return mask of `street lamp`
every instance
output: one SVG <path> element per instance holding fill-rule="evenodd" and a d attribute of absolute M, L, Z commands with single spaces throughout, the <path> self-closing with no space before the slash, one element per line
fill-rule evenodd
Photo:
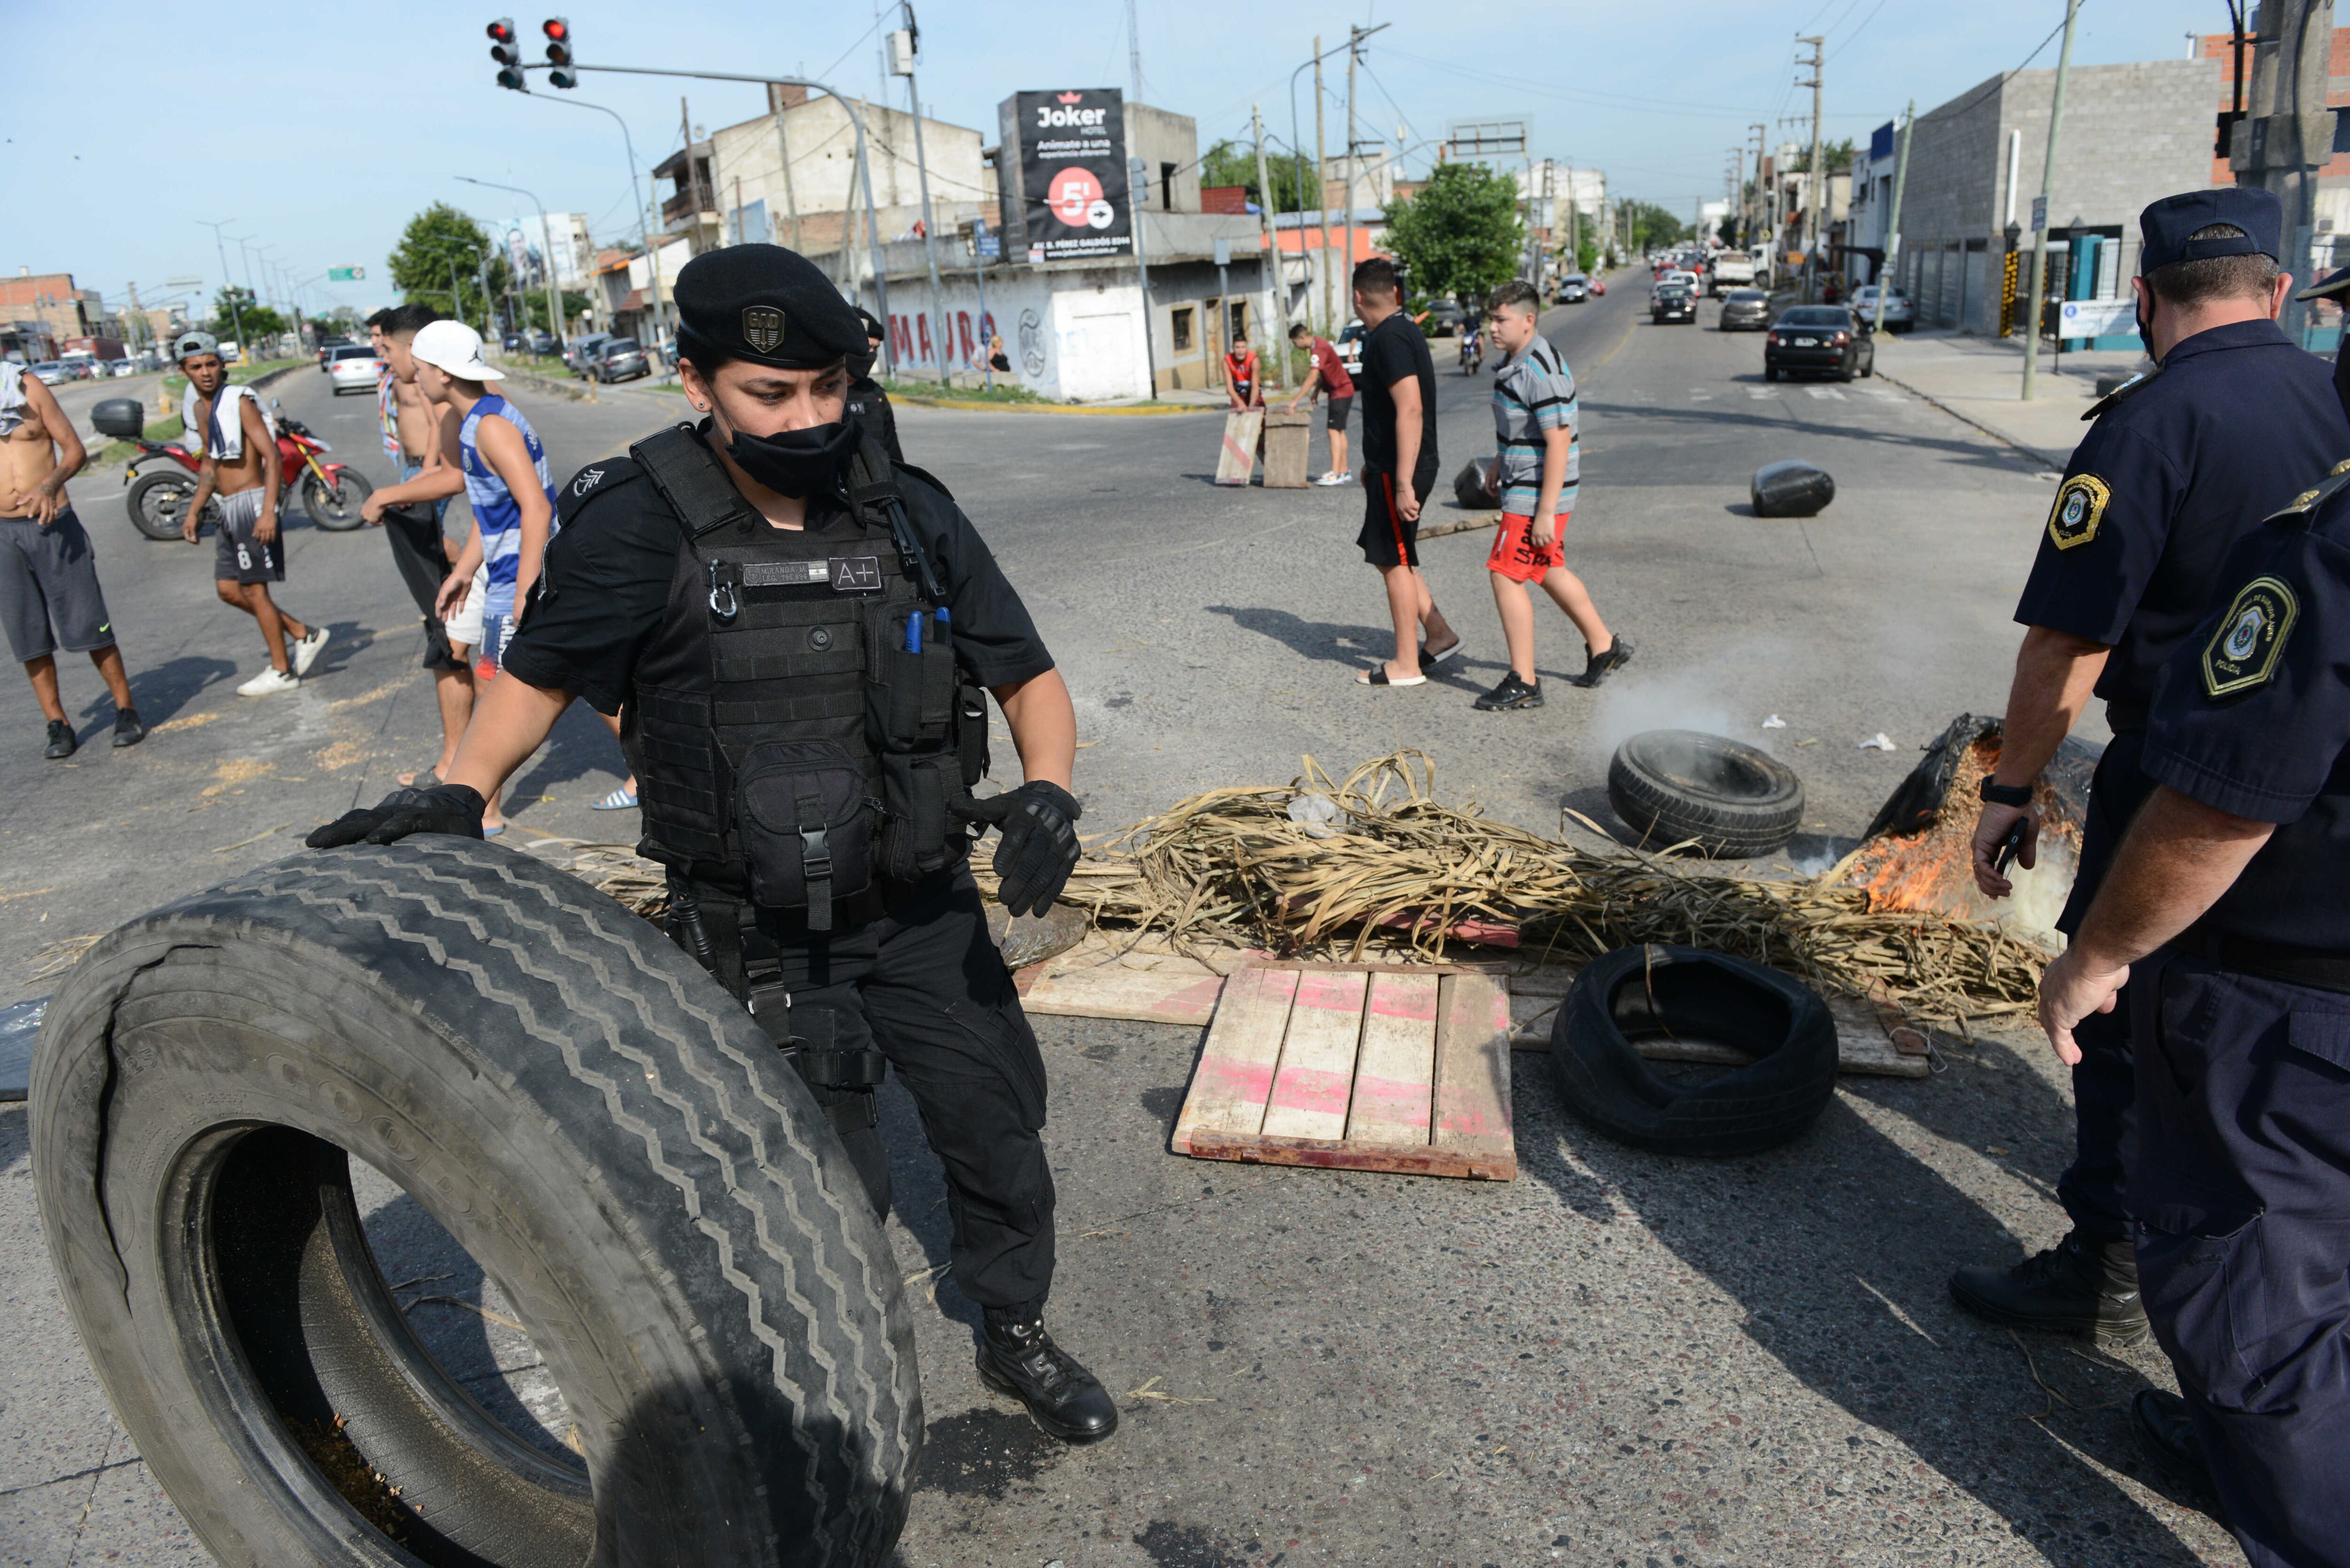
<path fill-rule="evenodd" d="M 198 220 L 199 225 L 214 227 L 216 243 L 223 269 L 224 286 L 230 306 L 233 324 L 235 329 L 241 348 L 245 338 L 233 283 L 228 271 L 222 232 L 228 223 L 239 220 L 215 221 Z"/>
<path fill-rule="evenodd" d="M 651 303 L 655 338 L 659 340 L 664 330 L 662 293 L 659 254 L 652 238 L 657 227 L 649 223 L 648 218 L 656 187 L 649 174 L 649 205 L 638 209 L 639 239 L 647 254 L 652 295 Z M 633 205 L 634 177 L 639 165 L 633 151 L 632 139 L 624 118 L 608 107 L 570 98 L 550 98 L 530 94 L 536 101 L 564 104 L 601 112 L 613 119 L 621 130 L 629 169 L 629 182 Z"/>
<path fill-rule="evenodd" d="M 551 333 L 560 345 L 565 337 L 556 283 L 554 275 L 551 230 L 543 205 L 536 195 L 527 190 L 467 176 L 454 176 L 461 182 L 525 195 L 538 209 L 543 233 L 543 262 Z"/>

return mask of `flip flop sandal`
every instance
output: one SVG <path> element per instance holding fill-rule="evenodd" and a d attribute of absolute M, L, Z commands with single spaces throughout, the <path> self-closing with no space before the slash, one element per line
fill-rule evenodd
<path fill-rule="evenodd" d="M 504 833 L 507 829 L 507 825 L 501 824 L 494 826 L 485 826 L 483 830 L 483 836 L 484 839 L 493 838 Z"/>
<path fill-rule="evenodd" d="M 1434 664 L 1451 659 L 1461 652 L 1463 639 L 1457 636 L 1453 641 L 1440 651 L 1423 646 L 1420 650 L 1419 662 L 1423 672 Z"/>
<path fill-rule="evenodd" d="M 611 792 L 594 804 L 590 808 L 598 811 L 605 811 L 639 808 L 639 803 L 638 796 L 622 787 L 617 787 Z"/>
<path fill-rule="evenodd" d="M 1356 683 L 1378 687 L 1414 687 L 1427 683 L 1425 675 L 1415 675 L 1408 678 L 1395 679 L 1389 677 L 1384 665 L 1357 673 Z"/>

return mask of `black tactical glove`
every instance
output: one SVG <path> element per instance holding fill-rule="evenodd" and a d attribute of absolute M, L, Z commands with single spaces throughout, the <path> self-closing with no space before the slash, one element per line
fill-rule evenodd
<path fill-rule="evenodd" d="M 305 840 L 308 847 L 318 849 L 343 846 L 360 842 L 386 846 L 415 833 L 437 833 L 482 839 L 486 803 L 482 795 L 468 786 L 443 784 L 429 788 L 402 788 L 385 797 L 376 807 L 353 811 L 313 831 Z"/>
<path fill-rule="evenodd" d="M 1079 843 L 1072 824 L 1081 816 L 1081 806 L 1066 791 L 1049 782 L 1033 781 L 1014 790 L 983 800 L 967 800 L 958 805 L 958 813 L 973 822 L 996 826 L 1001 836 L 993 864 L 1000 880 L 999 899 L 1013 915 L 1045 913 L 1058 898 L 1079 855 Z"/>

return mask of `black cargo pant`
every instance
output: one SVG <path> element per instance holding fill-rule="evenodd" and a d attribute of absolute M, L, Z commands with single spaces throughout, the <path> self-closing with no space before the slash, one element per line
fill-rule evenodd
<path fill-rule="evenodd" d="M 968 864 L 959 865 L 873 900 L 879 910 L 850 909 L 853 921 L 829 932 L 808 932 L 801 920 L 764 911 L 729 930 L 750 908 L 698 894 L 722 953 L 719 977 L 741 995 L 748 989 L 742 969 L 725 963 L 724 949 L 737 944 L 760 980 L 789 995 L 790 1033 L 847 1053 L 879 1048 L 919 1106 L 928 1140 L 943 1165 L 951 1227 L 952 1278 L 995 1321 L 1031 1322 L 1043 1311 L 1055 1265 L 1055 1191 L 1040 1133 L 1046 1118 L 1046 1084 L 1041 1054 L 987 922 Z M 878 1130 L 852 1125 L 843 1138 L 881 1210 L 888 1205 L 888 1168 Z"/>
<path fill-rule="evenodd" d="M 448 554 L 438 505 L 421 503 L 411 506 L 386 508 L 381 524 L 397 569 L 419 608 L 426 632 L 427 645 L 420 667 L 428 670 L 460 670 L 467 667 L 453 658 L 443 622 L 434 613 L 438 593 L 453 563 Z M 401 466 L 402 480 L 414 477 L 421 469 L 403 462 Z"/>

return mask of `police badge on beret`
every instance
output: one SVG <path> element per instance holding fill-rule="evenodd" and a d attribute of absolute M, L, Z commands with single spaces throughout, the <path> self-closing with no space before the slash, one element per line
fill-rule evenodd
<path fill-rule="evenodd" d="M 786 334 L 786 317 L 781 309 L 772 306 L 757 305 L 745 307 L 742 313 L 742 330 L 743 338 L 754 351 L 764 354 L 773 352 L 784 340 Z"/>
<path fill-rule="evenodd" d="M 2048 536 L 2058 550 L 2069 549 L 2095 539 L 2110 497 L 2110 488 L 2100 477 L 2083 473 L 2066 481 L 2057 493 L 2048 524 Z"/>
<path fill-rule="evenodd" d="M 2276 578 L 2263 576 L 2245 584 L 2228 607 L 2203 653 L 2201 663 L 2204 688 L 2209 697 L 2215 700 L 2265 685 L 2273 677 L 2280 654 L 2298 616 L 2297 601 L 2290 587 Z"/>

